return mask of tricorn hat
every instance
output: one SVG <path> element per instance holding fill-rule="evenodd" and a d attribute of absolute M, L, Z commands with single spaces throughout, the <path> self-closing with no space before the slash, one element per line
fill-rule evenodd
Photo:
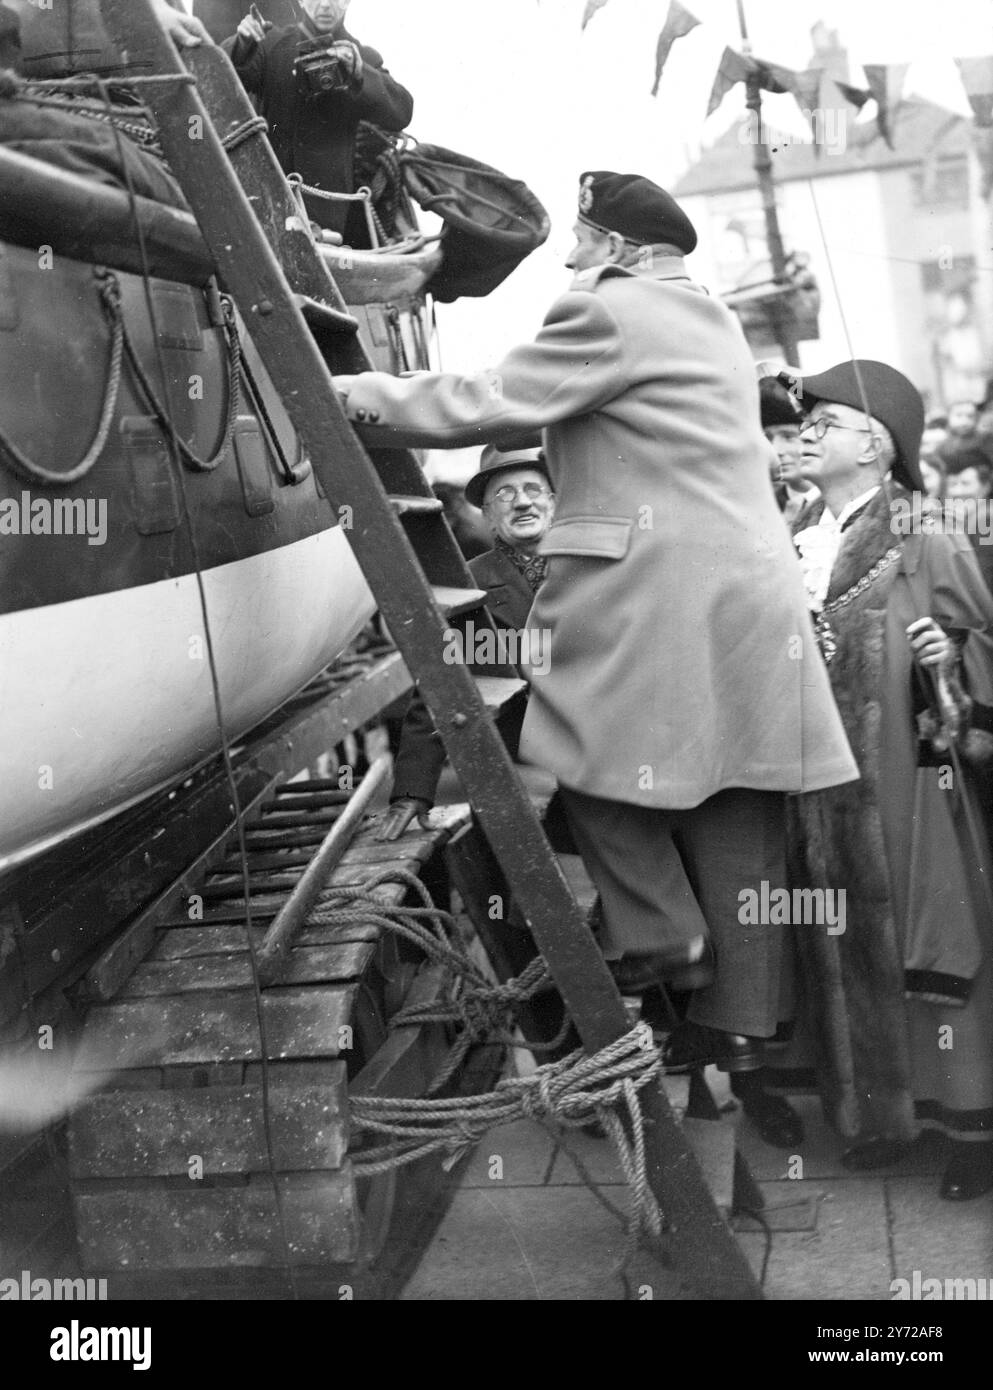
<path fill-rule="evenodd" d="M 919 459 L 925 416 L 921 395 L 907 377 L 889 365 L 875 360 L 860 359 L 843 362 L 822 373 L 812 376 L 781 373 L 780 380 L 799 400 L 806 414 L 819 401 L 844 405 L 863 412 L 867 402 L 870 415 L 888 428 L 898 454 L 892 470 L 895 480 L 912 491 L 925 491 Z"/>
<path fill-rule="evenodd" d="M 780 426 L 800 426 L 802 414 L 792 395 L 778 377 L 768 376 L 760 379 L 759 384 L 761 419 L 763 430 Z"/>
<path fill-rule="evenodd" d="M 502 471 L 527 468 L 537 469 L 544 474 L 551 484 L 544 455 L 542 449 L 517 449 L 501 450 L 493 445 L 488 445 L 481 455 L 479 471 L 470 479 L 465 488 L 465 496 L 470 503 L 478 508 L 482 508 L 484 502 L 486 489 L 491 479 Z"/>

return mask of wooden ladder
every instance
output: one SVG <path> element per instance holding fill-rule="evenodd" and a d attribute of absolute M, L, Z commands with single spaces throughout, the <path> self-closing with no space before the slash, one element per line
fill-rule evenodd
<path fill-rule="evenodd" d="M 147 0 L 103 0 L 103 17 L 114 40 L 137 70 L 197 80 L 147 84 L 141 92 L 158 125 L 161 144 L 201 228 L 222 287 L 235 302 L 336 513 L 349 508 L 348 539 L 404 660 L 415 679 L 516 903 L 537 942 L 589 1054 L 627 1035 L 630 1026 L 617 989 L 571 892 L 469 669 L 443 661 L 447 630 L 466 614 L 480 611 L 486 596 L 476 588 L 414 455 L 404 450 L 378 450 L 373 463 L 351 427 L 333 385 L 332 372 L 348 374 L 368 369 L 368 361 L 337 287 L 319 253 L 266 138 L 248 132 L 255 113 L 227 57 L 213 46 L 176 51 Z M 641 1092 L 649 1139 L 649 1181 L 667 1221 L 667 1245 L 676 1270 L 696 1295 L 708 1299 L 753 1299 L 761 1296 L 750 1267 L 718 1210 L 687 1140 L 678 1128 L 661 1086 Z"/>

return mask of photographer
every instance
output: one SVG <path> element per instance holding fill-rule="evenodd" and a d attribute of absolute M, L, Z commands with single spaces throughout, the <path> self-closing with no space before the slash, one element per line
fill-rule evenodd
<path fill-rule="evenodd" d="M 236 34 L 222 44 L 269 127 L 269 138 L 284 171 L 300 173 L 304 183 L 331 192 L 354 193 L 353 164 L 356 132 L 361 121 L 369 121 L 395 133 L 404 129 L 412 118 L 413 98 L 388 74 L 378 51 L 360 44 L 343 28 L 349 0 L 298 0 L 303 16 L 299 24 L 273 30 L 254 12 L 241 21 Z M 353 244 L 365 244 L 365 222 L 360 208 L 312 197 L 306 201 L 311 220 L 343 235 Z"/>

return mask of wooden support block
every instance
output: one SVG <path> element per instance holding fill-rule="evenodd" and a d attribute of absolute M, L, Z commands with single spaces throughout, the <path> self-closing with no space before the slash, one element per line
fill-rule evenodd
<path fill-rule="evenodd" d="M 200 993 L 127 1001 L 92 1009 L 74 1066 L 75 1071 L 106 1074 L 116 1062 L 121 1068 L 146 1063 L 153 1057 L 156 1065 L 207 1065 L 217 1062 L 257 1060 L 261 1054 L 255 998 L 250 991 Z M 269 1051 L 272 1059 L 338 1057 L 341 1030 L 350 1025 L 357 985 L 303 989 L 289 988 L 268 991 L 262 999 Z"/>
<path fill-rule="evenodd" d="M 174 1175 L 189 1178 L 191 1159 L 200 1158 L 204 1175 L 269 1172 L 261 1087 L 211 1087 L 151 1091 L 105 1092 L 82 1105 L 74 1115 L 70 1133 L 70 1169 L 73 1179 L 148 1177 Z M 273 1085 L 269 1089 L 270 1123 L 276 1169 L 282 1172 L 339 1170 L 344 1160 L 348 1143 L 347 1081 L 344 1064 L 340 1064 L 337 1086 Z"/>
<path fill-rule="evenodd" d="M 246 988 L 252 985 L 251 961 L 244 943 L 241 952 L 199 956 L 184 959 L 148 961 L 138 969 L 118 996 L 122 999 L 183 994 L 187 992 Z M 331 983 L 359 978 L 375 953 L 375 944 L 357 942 L 339 945 L 294 948 L 287 963 L 285 983 L 298 985 Z"/>
<path fill-rule="evenodd" d="M 238 1188 L 197 1190 L 191 1182 L 189 1191 L 159 1187 L 121 1188 L 106 1184 L 77 1190 L 73 1198 L 83 1268 L 97 1270 L 197 1269 L 280 1266 L 287 1258 L 272 1185 L 267 1179 Z M 292 1263 L 311 1267 L 355 1258 L 359 1235 L 358 1209 L 351 1166 L 347 1164 L 335 1173 L 316 1175 L 292 1175 L 279 1179 Z"/>

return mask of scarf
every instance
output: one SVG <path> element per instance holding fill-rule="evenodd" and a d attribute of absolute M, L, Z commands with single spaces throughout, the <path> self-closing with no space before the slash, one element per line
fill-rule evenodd
<path fill-rule="evenodd" d="M 500 537 L 495 537 L 495 549 L 506 557 L 524 577 L 530 587 L 532 594 L 536 594 L 547 576 L 548 568 L 548 557 L 536 555 L 532 556 L 516 549 L 507 543 Z"/>

